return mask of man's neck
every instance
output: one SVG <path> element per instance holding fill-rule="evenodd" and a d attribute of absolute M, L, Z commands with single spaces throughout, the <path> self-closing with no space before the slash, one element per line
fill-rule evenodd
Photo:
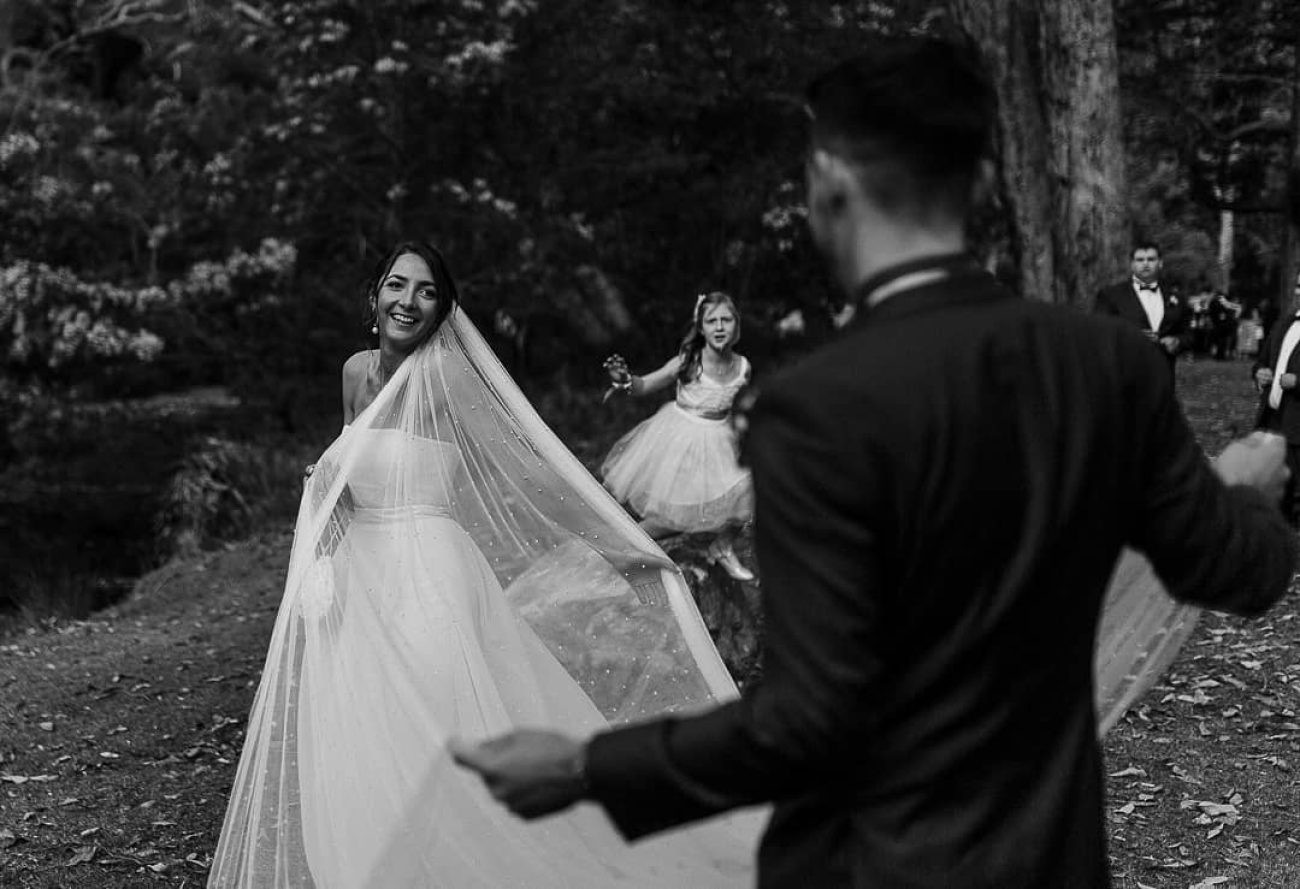
<path fill-rule="evenodd" d="M 893 295 L 929 281 L 919 280 L 927 274 L 918 269 L 916 281 L 906 281 L 901 278 L 883 287 L 875 294 L 861 294 L 862 285 L 881 273 L 898 266 L 912 263 L 932 257 L 950 256 L 964 252 L 967 247 L 962 229 L 895 229 L 884 228 L 873 233 L 869 229 L 855 241 L 857 246 L 848 259 L 843 279 L 850 293 L 867 297 L 870 304 L 874 305 Z M 911 273 L 904 278 L 915 277 Z"/>

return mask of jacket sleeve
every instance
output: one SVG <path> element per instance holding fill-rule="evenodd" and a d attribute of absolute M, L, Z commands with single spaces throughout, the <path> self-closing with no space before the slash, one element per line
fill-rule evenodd
<path fill-rule="evenodd" d="M 1110 295 L 1109 288 L 1104 288 L 1097 292 L 1094 302 L 1093 309 L 1094 314 L 1117 316 L 1119 315 L 1118 307 Z"/>
<path fill-rule="evenodd" d="M 1297 560 L 1297 538 L 1277 506 L 1251 487 L 1224 485 L 1203 455 L 1175 399 L 1170 375 L 1159 373 L 1154 357 L 1135 352 L 1134 360 L 1146 365 L 1137 370 L 1148 382 L 1146 398 L 1137 400 L 1140 424 L 1146 435 L 1139 470 L 1139 500 L 1129 542 L 1146 554 L 1173 597 L 1203 606 L 1244 615 L 1259 615 L 1283 596 L 1290 584 Z"/>
<path fill-rule="evenodd" d="M 739 700 L 698 717 L 663 720 L 616 730 L 597 736 L 589 745 L 587 773 L 591 789 L 625 837 L 633 838 L 736 807 L 808 793 L 809 789 L 843 775 L 844 764 L 875 726 L 873 698 L 880 671 L 879 615 L 882 584 L 880 553 L 873 527 L 873 503 L 879 502 L 860 449 L 846 446 L 844 424 L 810 410 L 805 399 L 763 393 L 753 411 L 747 453 L 753 470 L 756 500 L 756 548 L 760 561 L 766 637 L 763 679 Z"/>
<path fill-rule="evenodd" d="M 1185 299 L 1178 297 L 1178 310 L 1175 322 L 1167 334 L 1177 338 L 1180 352 L 1190 348 L 1194 341 L 1194 334 L 1191 327 L 1192 309 Z"/>
<path fill-rule="evenodd" d="M 1255 373 L 1262 368 L 1267 368 L 1271 369 L 1278 356 L 1280 349 L 1280 340 L 1284 333 L 1286 325 L 1278 322 L 1267 333 L 1266 337 L 1262 342 L 1251 367 L 1251 376 L 1253 381 Z"/>

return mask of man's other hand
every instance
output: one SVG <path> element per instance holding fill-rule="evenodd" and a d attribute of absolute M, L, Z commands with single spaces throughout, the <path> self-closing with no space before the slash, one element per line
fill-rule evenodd
<path fill-rule="evenodd" d="M 1286 442 L 1283 437 L 1274 433 L 1260 431 L 1232 443 L 1214 460 L 1214 468 L 1225 483 L 1231 485 L 1245 485 L 1256 488 L 1271 499 L 1281 500 L 1289 473 L 1285 462 L 1286 452 Z"/>

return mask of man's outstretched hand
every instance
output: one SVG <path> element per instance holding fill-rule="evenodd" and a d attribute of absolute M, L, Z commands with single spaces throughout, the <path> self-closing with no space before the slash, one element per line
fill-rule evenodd
<path fill-rule="evenodd" d="M 585 767 L 585 745 L 561 734 L 536 730 L 521 730 L 478 743 L 453 738 L 448 743 L 448 749 L 456 763 L 479 774 L 494 798 L 503 803 L 514 813 L 528 820 L 562 811 L 586 796 Z"/>
<path fill-rule="evenodd" d="M 1258 431 L 1231 443 L 1214 461 L 1214 468 L 1224 483 L 1254 487 L 1273 500 L 1281 500 L 1289 474 L 1285 461 L 1287 444 L 1285 438 L 1274 433 Z"/>

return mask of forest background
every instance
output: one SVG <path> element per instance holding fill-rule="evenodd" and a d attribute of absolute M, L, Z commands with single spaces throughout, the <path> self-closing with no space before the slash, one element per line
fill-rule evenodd
<path fill-rule="evenodd" d="M 1087 307 L 1097 287 L 1124 273 L 1130 244 L 1150 237 L 1164 249 L 1167 277 L 1187 294 L 1220 289 L 1247 306 L 1289 304 L 1298 238 L 1283 214 L 1300 144 L 1300 5 L 1288 0 L 806 0 L 311 0 L 0 0 L 0 628 L 85 612 L 119 598 L 143 569 L 291 517 L 302 468 L 336 431 L 339 365 L 369 339 L 360 286 L 378 255 L 402 235 L 429 237 L 448 255 L 467 308 L 545 417 L 588 465 L 650 405 L 599 402 L 602 357 L 617 349 L 643 370 L 674 352 L 695 292 L 721 287 L 738 296 L 744 313 L 743 350 L 765 374 L 829 336 L 840 301 L 804 231 L 802 201 L 803 83 L 832 61 L 853 54 L 864 32 L 965 28 L 987 48 L 1002 99 L 998 188 L 973 228 L 982 260 L 1026 297 Z"/>

